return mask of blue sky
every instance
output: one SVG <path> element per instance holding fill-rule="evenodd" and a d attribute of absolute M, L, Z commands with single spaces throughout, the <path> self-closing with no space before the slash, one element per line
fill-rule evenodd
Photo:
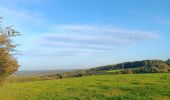
<path fill-rule="evenodd" d="M 22 36 L 17 38 L 16 42 L 23 44 L 19 48 L 21 55 L 18 55 L 18 60 L 21 65 L 20 70 L 40 70 L 63 69 L 73 69 L 88 68 L 96 66 L 111 64 L 129 61 L 148 59 L 160 59 L 165 60 L 170 58 L 170 11 L 170 0 L 11 0 L 0 0 L 0 14 L 3 18 L 2 25 L 14 25 L 14 28 L 21 32 Z"/>

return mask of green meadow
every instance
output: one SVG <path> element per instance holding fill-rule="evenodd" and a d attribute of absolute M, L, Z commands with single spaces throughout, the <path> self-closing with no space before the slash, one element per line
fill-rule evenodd
<path fill-rule="evenodd" d="M 131 74 L 109 75 L 105 75 L 89 76 L 77 78 L 69 78 L 53 80 L 36 81 L 32 82 L 7 83 L 0 87 L 0 100 L 170 100 L 170 74 L 168 73 L 164 73 L 160 74 Z"/>

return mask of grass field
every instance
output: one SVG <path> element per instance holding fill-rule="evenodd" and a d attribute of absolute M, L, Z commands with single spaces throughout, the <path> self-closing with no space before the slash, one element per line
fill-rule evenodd
<path fill-rule="evenodd" d="M 10 83 L 3 85 L 5 86 L 0 87 L 0 100 L 170 100 L 170 74 L 167 73 L 163 74 L 130 74 L 110 75 L 90 76 L 78 78 L 72 78 L 56 80 L 36 81 L 37 82 Z"/>

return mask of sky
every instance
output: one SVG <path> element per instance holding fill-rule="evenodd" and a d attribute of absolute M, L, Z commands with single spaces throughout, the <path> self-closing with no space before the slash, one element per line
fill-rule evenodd
<path fill-rule="evenodd" d="M 13 25 L 16 30 L 20 32 L 22 36 L 16 38 L 15 42 L 22 44 L 19 48 L 20 53 L 17 58 L 21 66 L 19 70 L 42 70 L 65 69 L 82 69 L 111 64 L 119 63 L 129 61 L 143 60 L 150 59 L 160 59 L 165 60 L 170 58 L 170 5 L 170 0 L 0 0 L 0 15 L 3 19 L 1 24 L 4 26 Z"/>

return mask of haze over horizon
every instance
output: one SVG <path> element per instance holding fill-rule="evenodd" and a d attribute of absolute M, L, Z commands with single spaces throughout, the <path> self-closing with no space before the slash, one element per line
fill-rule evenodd
<path fill-rule="evenodd" d="M 14 28 L 19 31 L 22 35 L 16 42 L 22 45 L 18 48 L 22 55 L 18 55 L 18 59 L 21 66 L 19 70 L 41 70 L 64 69 L 82 69 L 91 67 L 96 66 L 112 64 L 121 62 L 141 60 L 152 59 L 160 59 L 165 60 L 170 58 L 170 52 L 169 54 L 170 46 L 170 5 L 170 0 L 126 0 L 70 0 L 23 0 L 0 0 L 0 14 L 3 18 L 2 25 L 14 25 Z"/>

